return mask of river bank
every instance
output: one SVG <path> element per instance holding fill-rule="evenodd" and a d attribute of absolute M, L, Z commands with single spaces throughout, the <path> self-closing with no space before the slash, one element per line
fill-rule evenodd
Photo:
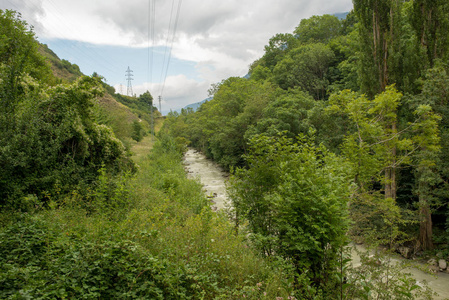
<path fill-rule="evenodd" d="M 190 178 L 196 178 L 201 182 L 206 195 L 212 200 L 212 209 L 216 210 L 223 209 L 229 202 L 226 192 L 226 179 L 228 178 L 228 174 L 215 163 L 207 159 L 203 154 L 198 151 L 193 149 L 189 149 L 184 156 L 184 164 L 186 172 Z M 440 272 L 436 274 L 430 274 L 416 268 L 411 268 L 404 271 L 412 274 L 412 275 L 418 282 L 427 282 L 430 288 L 434 291 L 440 295 L 433 298 L 436 300 L 449 299 L 449 274 Z M 356 251 L 352 251 L 352 263 L 354 267 L 360 266 L 360 258 Z M 391 259 L 398 261 L 403 259 L 399 255 Z M 363 247 L 359 246 L 356 246 L 359 251 L 363 251 Z M 422 267 L 426 267 L 423 263 Z"/>

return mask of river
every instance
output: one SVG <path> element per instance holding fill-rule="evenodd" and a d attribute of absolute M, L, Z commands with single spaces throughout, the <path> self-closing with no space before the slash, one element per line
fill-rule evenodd
<path fill-rule="evenodd" d="M 193 149 L 189 149 L 184 156 L 184 164 L 188 177 L 199 179 L 203 186 L 206 196 L 212 200 L 212 209 L 215 210 L 223 209 L 228 201 L 226 190 L 226 179 L 228 175 L 222 168 L 215 163 L 209 160 L 201 153 Z"/>
<path fill-rule="evenodd" d="M 212 202 L 212 210 L 218 210 L 223 209 L 229 201 L 226 192 L 226 180 L 229 175 L 215 163 L 209 160 L 201 153 L 193 149 L 189 149 L 184 156 L 184 163 L 186 172 L 190 178 L 197 178 L 203 185 L 205 193 Z M 440 272 L 436 275 L 432 275 L 415 268 L 412 268 L 406 271 L 411 273 L 418 282 L 425 280 L 433 291 L 434 291 L 440 295 L 434 298 L 436 300 L 449 299 L 449 274 L 447 273 Z M 352 261 L 354 266 L 360 265 L 360 259 L 354 251 Z M 397 260 L 402 258 L 393 258 Z"/>

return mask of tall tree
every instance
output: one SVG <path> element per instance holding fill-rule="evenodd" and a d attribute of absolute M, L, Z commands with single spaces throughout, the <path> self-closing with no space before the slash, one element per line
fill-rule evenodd
<path fill-rule="evenodd" d="M 342 34 L 343 27 L 342 22 L 335 16 L 326 14 L 321 16 L 313 16 L 307 19 L 303 19 L 295 30 L 294 32 L 296 37 L 301 44 L 312 43 L 326 43 Z"/>
<path fill-rule="evenodd" d="M 389 62 L 391 53 L 397 52 L 398 40 L 400 37 L 400 27 L 396 26 L 398 18 L 401 16 L 400 9 L 401 5 L 399 0 L 354 0 L 354 11 L 357 16 L 359 21 L 360 49 L 362 56 L 360 74 L 362 81 L 362 91 L 367 92 L 370 97 L 385 90 L 386 86 L 393 83 L 390 79 L 392 71 Z"/>
<path fill-rule="evenodd" d="M 303 90 L 306 91 L 316 99 L 327 99 L 327 89 L 329 85 L 328 74 L 329 67 L 335 58 L 333 51 L 328 47 L 321 43 L 314 43 L 298 47 L 290 51 L 276 66 L 273 71 L 275 81 L 282 88 L 286 90 L 290 88 L 299 87 Z"/>
<path fill-rule="evenodd" d="M 449 45 L 449 38 L 448 34 L 449 28 L 449 20 L 447 16 L 449 13 L 449 3 L 445 0 L 413 0 L 413 8 L 412 23 L 416 32 L 416 36 L 421 47 L 426 54 L 428 63 L 430 67 L 434 67 L 434 61 L 439 58 L 447 58 Z"/>

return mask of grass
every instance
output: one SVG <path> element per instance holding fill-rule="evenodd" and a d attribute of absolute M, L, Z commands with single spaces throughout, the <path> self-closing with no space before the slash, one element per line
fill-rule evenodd
<path fill-rule="evenodd" d="M 131 148 L 132 158 L 138 165 L 140 161 L 141 162 L 148 156 L 156 141 L 156 137 L 150 135 L 146 135 L 140 142 L 136 142 L 134 141 L 133 140 Z M 156 117 L 154 126 L 156 135 L 159 132 L 162 127 L 165 118 L 157 118 Z"/>
<path fill-rule="evenodd" d="M 65 196 L 65 205 L 50 210 L 38 210 L 32 214 L 14 213 L 4 213 L 0 219 L 0 299 L 38 298 L 129 299 L 141 298 L 164 299 L 274 299 L 278 297 L 287 298 L 292 292 L 291 280 L 282 264 L 267 261 L 252 251 L 246 244 L 245 237 L 235 234 L 235 230 L 225 216 L 211 211 L 199 182 L 187 179 L 181 161 L 182 156 L 172 139 L 164 137 L 153 143 L 148 136 L 144 141 L 135 144 L 133 149 L 137 149 L 134 159 L 139 160 L 140 169 L 136 175 L 112 178 L 97 189 L 108 193 L 91 192 L 90 200 L 75 194 Z"/>

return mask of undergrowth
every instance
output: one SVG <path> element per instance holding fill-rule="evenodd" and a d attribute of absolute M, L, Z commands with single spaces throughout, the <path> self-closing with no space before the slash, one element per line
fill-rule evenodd
<path fill-rule="evenodd" d="M 37 207 L 35 212 L 26 213 L 12 212 L 2 212 L 0 219 L 0 299 L 232 299 L 274 299 L 281 296 L 285 299 L 293 294 L 293 280 L 284 262 L 270 262 L 258 256 L 246 245 L 244 237 L 236 235 L 232 226 L 223 214 L 212 212 L 198 182 L 186 178 L 181 162 L 181 147 L 168 137 L 162 137 L 147 158 L 139 160 L 139 174 L 112 178 L 100 170 L 97 188 L 82 195 L 76 192 L 66 196 L 64 205 L 45 210 Z"/>

